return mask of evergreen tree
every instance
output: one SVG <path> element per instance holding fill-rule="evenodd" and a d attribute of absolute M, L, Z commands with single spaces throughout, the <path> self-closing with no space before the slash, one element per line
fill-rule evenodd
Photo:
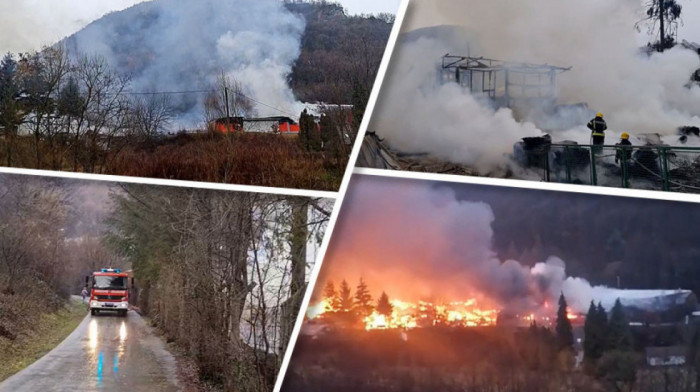
<path fill-rule="evenodd" d="M 331 113 L 323 115 L 320 120 L 321 134 L 321 138 L 323 142 L 323 150 L 329 154 L 338 157 L 343 155 L 344 151 L 344 143 L 341 130 L 331 114 Z"/>
<path fill-rule="evenodd" d="M 346 312 L 350 312 L 353 308 L 353 300 L 350 287 L 344 279 L 341 283 L 339 294 L 339 304 L 338 311 Z"/>
<path fill-rule="evenodd" d="M 300 117 L 299 123 L 300 129 L 299 142 L 306 151 L 320 151 L 322 148 L 322 144 L 321 135 L 318 124 L 316 123 L 313 115 L 308 113 L 305 108 Z"/>
<path fill-rule="evenodd" d="M 378 313 L 383 315 L 387 317 L 391 316 L 393 312 L 393 306 L 392 306 L 386 293 L 384 292 L 383 291 L 377 303 L 376 309 Z"/>
<path fill-rule="evenodd" d="M 330 281 L 324 286 L 323 296 L 326 303 L 326 310 L 331 312 L 335 312 L 339 310 L 340 306 L 338 293 L 332 281 Z"/>
<path fill-rule="evenodd" d="M 75 78 L 71 76 L 60 90 L 57 105 L 58 115 L 67 116 L 69 119 L 74 118 L 79 116 L 85 104 L 85 100 L 81 93 L 80 88 Z"/>
<path fill-rule="evenodd" d="M 605 337 L 599 313 L 595 305 L 592 300 L 586 316 L 586 320 L 584 326 L 584 342 L 583 347 L 585 360 L 594 361 L 600 358 L 604 350 L 605 342 Z"/>
<path fill-rule="evenodd" d="M 632 350 L 632 344 L 631 333 L 628 321 L 624 313 L 619 297 L 615 303 L 611 311 L 611 315 L 608 330 L 608 350 L 627 351 Z"/>
<path fill-rule="evenodd" d="M 601 302 L 599 302 L 596 309 L 597 313 L 597 320 L 602 339 L 602 352 L 609 350 L 608 338 L 609 328 L 608 316 Z"/>
<path fill-rule="evenodd" d="M 696 385 L 700 385 L 700 327 L 696 324 L 691 327 L 689 335 L 690 342 L 688 352 L 687 363 L 695 370 L 696 378 Z"/>
<path fill-rule="evenodd" d="M 14 140 L 18 132 L 19 127 L 22 123 L 24 119 L 22 114 L 22 110 L 20 106 L 19 99 L 21 93 L 17 75 L 18 71 L 18 66 L 17 62 L 9 52 L 0 63 L 0 134 L 4 136 L 7 141 L 5 144 L 5 154 L 7 157 L 7 165 L 12 166 L 12 159 Z"/>
<path fill-rule="evenodd" d="M 365 108 L 366 108 L 369 96 L 369 92 L 360 82 L 356 81 L 353 84 L 352 102 L 353 108 L 353 119 L 356 126 L 358 129 L 364 116 Z"/>
<path fill-rule="evenodd" d="M 301 114 L 299 118 L 299 134 L 297 140 L 300 145 L 304 150 L 308 151 L 311 149 L 310 142 L 310 130 L 308 126 L 307 118 L 309 115 L 306 109 L 304 109 Z"/>
<path fill-rule="evenodd" d="M 368 316 L 372 313 L 373 309 L 372 301 L 372 297 L 365 282 L 361 277 L 354 296 L 354 303 L 357 314 L 363 318 Z"/>
<path fill-rule="evenodd" d="M 559 306 L 557 314 L 556 326 L 557 350 L 568 349 L 572 349 L 574 341 L 572 325 L 568 317 L 567 304 L 562 292 L 559 299 Z"/>

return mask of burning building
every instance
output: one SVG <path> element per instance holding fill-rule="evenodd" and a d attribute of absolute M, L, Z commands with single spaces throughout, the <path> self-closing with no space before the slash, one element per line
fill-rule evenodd
<path fill-rule="evenodd" d="M 697 309 L 697 299 L 692 290 L 627 289 L 595 284 L 584 278 L 570 275 L 565 261 L 555 256 L 542 258 L 542 253 L 528 260 L 519 261 L 511 257 L 499 257 L 494 248 L 494 221 L 511 222 L 508 216 L 497 217 L 489 204 L 470 200 L 458 187 L 432 183 L 426 184 L 406 180 L 378 181 L 369 176 L 356 179 L 343 212 L 344 219 L 335 238 L 341 239 L 332 245 L 307 316 L 315 323 L 331 322 L 353 316 L 354 293 L 362 291 L 370 311 L 359 312 L 348 326 L 359 329 L 416 329 L 435 326 L 460 327 L 528 326 L 533 323 L 550 328 L 556 323 L 559 297 L 563 295 L 567 304 L 567 316 L 574 327 L 583 325 L 591 302 L 600 305 L 609 313 L 618 298 L 629 322 L 647 326 L 666 323 L 684 323 Z M 354 289 L 351 284 L 343 283 L 345 300 L 339 300 L 337 285 L 326 291 L 326 286 L 343 279 L 350 283 L 364 280 L 366 287 Z M 586 272 L 588 255 L 581 255 L 574 265 L 579 272 Z M 385 292 L 392 307 L 380 309 L 377 300 L 381 292 Z M 567 221 L 564 227 L 574 232 L 579 223 Z M 507 227 L 507 232 L 515 238 L 520 238 L 517 228 Z M 589 270 L 588 278 L 595 279 L 595 273 Z M 566 208 L 579 208 L 567 201 Z M 490 193 L 490 197 L 501 197 Z"/>
<path fill-rule="evenodd" d="M 411 302 L 396 299 L 391 301 L 392 309 L 391 314 L 382 314 L 375 310 L 352 326 L 368 330 L 383 329 L 402 329 L 406 330 L 438 326 L 457 327 L 490 327 L 494 326 L 515 327 L 528 327 L 533 324 L 550 328 L 555 325 L 557 308 L 546 301 L 539 305 L 526 308 L 517 308 L 509 304 L 485 306 L 483 301 L 472 298 L 465 301 L 438 302 L 422 301 Z M 698 308 L 697 298 L 693 292 L 688 290 L 629 290 L 598 287 L 589 301 L 601 304 L 608 312 L 612 309 L 614 302 L 619 299 L 623 307 L 624 312 L 631 325 L 646 326 L 664 324 L 688 323 L 692 315 Z M 328 322 L 332 324 L 340 311 L 329 305 L 329 300 L 325 299 L 311 305 L 307 311 L 307 318 L 319 322 Z M 570 307 L 566 316 L 574 327 L 585 325 L 586 312 Z"/>
<path fill-rule="evenodd" d="M 474 298 L 464 301 L 441 302 L 421 301 L 414 302 L 398 300 L 391 300 L 391 314 L 382 314 L 376 309 L 353 326 L 367 330 L 398 329 L 409 330 L 417 328 L 425 328 L 437 326 L 462 327 L 495 326 L 497 320 L 498 310 L 481 304 Z M 307 311 L 307 318 L 312 320 L 333 322 L 333 318 L 337 318 L 339 311 L 328 306 L 328 301 L 324 300 L 319 303 L 311 305 Z"/>
<path fill-rule="evenodd" d="M 223 134 L 239 132 L 279 133 L 285 135 L 298 135 L 299 131 L 299 124 L 291 118 L 282 116 L 257 118 L 233 117 L 224 117 L 214 120 L 211 125 L 215 131 Z"/>
<path fill-rule="evenodd" d="M 642 50 L 639 35 L 632 28 L 638 21 L 639 4 L 597 3 L 562 4 L 551 0 L 517 3 L 506 1 L 466 4 L 441 1 L 414 1 L 415 12 L 406 19 L 392 59 L 392 70 L 383 83 L 381 100 L 374 111 L 370 128 L 391 152 L 400 157 L 394 166 L 381 150 L 366 142 L 377 159 L 364 159 L 361 163 L 369 167 L 396 166 L 405 170 L 527 179 L 624 187 L 628 182 L 615 158 L 614 147 L 592 158 L 589 149 L 573 149 L 537 154 L 546 134 L 556 144 L 590 145 L 591 132 L 585 125 L 598 112 L 604 113 L 607 124 L 606 145 L 613 145 L 627 132 L 634 146 L 645 146 L 649 135 L 658 134 L 661 145 L 699 147 L 700 141 L 693 133 L 679 135 L 679 128 L 699 126 L 698 85 L 694 76 L 699 67 L 697 45 L 686 43 L 660 53 Z M 663 152 L 637 149 L 634 160 L 643 163 L 629 168 L 630 187 L 688 191 L 698 187 L 697 151 L 674 151 L 665 159 Z M 592 32 L 587 27 L 591 20 L 617 21 L 598 25 Z M 563 170 L 546 172 L 548 164 Z M 577 173 L 589 167 L 595 173 Z M 664 164 L 668 164 L 669 175 L 664 174 Z"/>
<path fill-rule="evenodd" d="M 535 109 L 552 112 L 556 110 L 557 102 L 556 79 L 558 74 L 569 71 L 571 67 L 566 68 L 552 65 L 509 62 L 481 57 L 457 56 L 448 54 L 442 57 L 441 78 L 443 83 L 454 82 L 474 96 L 488 98 L 493 105 L 498 108 L 506 107 L 512 109 L 517 117 L 521 117 Z"/>

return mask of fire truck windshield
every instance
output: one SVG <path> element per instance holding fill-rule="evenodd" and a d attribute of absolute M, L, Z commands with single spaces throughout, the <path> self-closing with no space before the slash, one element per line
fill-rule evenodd
<path fill-rule="evenodd" d="M 123 290 L 127 289 L 127 281 L 126 277 L 120 276 L 93 276 L 93 288 L 97 289 L 101 289 L 108 290 L 108 289 L 115 290 Z"/>

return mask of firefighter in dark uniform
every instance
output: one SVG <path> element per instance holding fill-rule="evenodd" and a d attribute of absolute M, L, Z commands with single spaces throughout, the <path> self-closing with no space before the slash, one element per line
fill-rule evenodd
<path fill-rule="evenodd" d="M 596 115 L 596 117 L 588 122 L 587 126 L 591 131 L 592 144 L 595 146 L 600 146 L 604 144 L 605 138 L 605 130 L 607 130 L 607 126 L 605 121 L 603 119 L 603 114 L 599 112 Z M 594 153 L 599 153 L 602 149 L 599 147 L 594 149 Z"/>
<path fill-rule="evenodd" d="M 622 174 L 623 181 L 625 181 L 624 186 L 627 187 L 629 186 L 628 178 L 629 180 L 629 161 L 632 156 L 632 144 L 629 140 L 630 135 L 626 132 L 621 133 L 621 139 L 619 143 L 616 143 L 616 146 L 621 146 L 616 149 L 615 163 L 620 163 Z"/>

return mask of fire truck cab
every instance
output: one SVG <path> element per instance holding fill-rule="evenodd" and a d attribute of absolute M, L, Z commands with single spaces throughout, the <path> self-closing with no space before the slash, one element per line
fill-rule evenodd
<path fill-rule="evenodd" d="M 124 272 L 119 269 L 105 268 L 95 272 L 90 276 L 85 276 L 85 282 L 90 294 L 89 306 L 91 315 L 95 315 L 101 311 L 116 311 L 119 316 L 126 317 L 129 307 L 129 294 L 134 282 L 132 277 L 130 271 Z"/>

